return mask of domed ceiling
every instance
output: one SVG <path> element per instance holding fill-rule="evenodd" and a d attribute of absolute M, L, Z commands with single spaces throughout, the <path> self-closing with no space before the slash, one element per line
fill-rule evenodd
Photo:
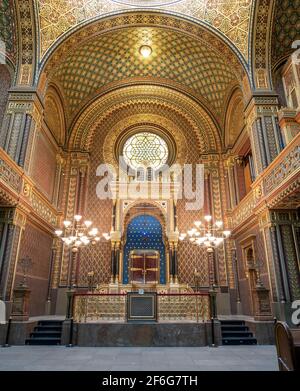
<path fill-rule="evenodd" d="M 238 83 L 234 68 L 224 60 L 220 54 L 203 42 L 195 39 L 190 36 L 170 30 L 157 28 L 144 28 L 135 27 L 115 31 L 97 36 L 78 45 L 75 50 L 69 51 L 59 64 L 51 71 L 50 78 L 60 89 L 64 96 L 65 106 L 69 110 L 68 114 L 70 119 L 75 115 L 77 110 L 95 96 L 104 86 L 123 81 L 137 80 L 156 81 L 182 87 L 201 98 L 214 112 L 218 116 L 222 115 L 227 96 L 233 85 Z M 151 45 L 153 51 L 151 56 L 146 59 L 141 56 L 139 49 L 143 43 Z"/>
<path fill-rule="evenodd" d="M 248 35 L 250 23 L 251 12 L 253 0 L 181 0 L 79 0 L 38 0 L 41 32 L 41 50 L 43 55 L 52 44 L 63 34 L 68 30 L 84 22 L 96 17 L 100 17 L 110 13 L 115 13 L 126 10 L 131 10 L 139 8 L 156 9 L 164 10 L 168 12 L 173 12 L 200 20 L 205 22 L 217 29 L 233 42 L 243 55 L 247 58 L 249 40 Z"/>
<path fill-rule="evenodd" d="M 294 41 L 300 40 L 300 0 L 277 0 L 276 5 L 275 14 L 273 22 L 272 47 L 272 63 L 273 67 L 280 63 L 284 59 L 296 49 L 291 47 Z"/>
<path fill-rule="evenodd" d="M 1 0 L 0 3 L 0 53 L 4 52 L 13 63 L 17 62 L 16 61 L 16 29 L 14 17 L 14 9 L 13 0 Z M 4 48 L 3 43 L 6 43 Z"/>

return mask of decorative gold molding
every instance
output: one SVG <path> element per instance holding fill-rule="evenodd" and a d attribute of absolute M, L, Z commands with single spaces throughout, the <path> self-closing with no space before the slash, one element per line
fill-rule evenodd
<path fill-rule="evenodd" d="M 176 116 L 184 117 L 190 124 L 191 128 L 196 132 L 200 145 L 204 146 L 202 152 L 220 151 L 221 147 L 220 135 L 213 121 L 204 109 L 190 98 L 178 92 L 162 86 L 145 85 L 141 86 L 137 86 L 127 87 L 111 92 L 104 96 L 99 98 L 89 106 L 80 116 L 77 120 L 72 131 L 69 142 L 69 148 L 77 150 L 89 150 L 94 133 L 97 126 L 108 117 L 113 115 L 118 109 L 128 110 L 138 104 L 146 105 L 154 105 L 160 110 L 164 110 L 173 111 L 176 123 Z"/>

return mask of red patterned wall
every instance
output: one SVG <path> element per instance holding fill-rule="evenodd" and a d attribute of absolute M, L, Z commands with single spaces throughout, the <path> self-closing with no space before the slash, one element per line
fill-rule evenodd
<path fill-rule="evenodd" d="M 190 285 L 194 285 L 194 273 L 196 269 L 202 273 L 202 277 L 199 282 L 201 286 L 208 286 L 208 263 L 207 254 L 205 250 L 196 245 L 193 245 L 189 243 L 181 243 L 180 241 L 178 249 L 178 257 L 179 281 L 182 283 L 189 283 Z M 189 211 L 186 207 L 186 200 L 179 200 L 177 206 L 178 226 L 179 232 L 185 232 L 194 227 L 194 222 L 203 218 L 204 210 Z M 187 131 L 186 135 L 188 142 L 188 146 L 186 162 L 189 164 L 197 164 L 201 163 L 201 157 L 199 154 L 199 144 L 193 131 Z M 193 182 L 193 186 L 195 186 L 195 174 L 194 172 Z"/>
<path fill-rule="evenodd" d="M 32 177 L 36 182 L 38 186 L 41 190 L 47 197 L 50 201 L 52 198 L 52 196 L 55 178 L 56 162 L 56 154 L 54 149 L 43 133 L 39 133 L 37 136 L 32 166 Z"/>
<path fill-rule="evenodd" d="M 50 263 L 52 242 L 52 237 L 34 225 L 30 222 L 28 222 L 23 233 L 21 240 L 20 247 L 19 260 L 24 257 L 28 256 L 32 259 L 33 265 L 31 269 L 28 273 L 28 277 L 27 279 L 29 287 L 31 291 L 30 300 L 30 316 L 44 315 L 45 305 L 47 298 L 47 293 Z M 22 269 L 18 264 L 16 274 L 15 287 L 22 279 Z"/>
<path fill-rule="evenodd" d="M 101 235 L 103 232 L 110 233 L 112 224 L 112 200 L 99 200 L 96 193 L 96 188 L 100 178 L 96 176 L 97 167 L 103 162 L 103 141 L 106 135 L 107 127 L 102 127 L 96 132 L 91 152 L 89 177 L 88 180 L 86 208 L 84 215 L 86 218 L 92 220 L 95 227 L 99 228 Z M 89 247 L 81 251 L 79 264 L 78 285 L 87 285 L 87 273 L 94 270 L 95 276 L 95 281 L 98 283 L 107 283 L 110 281 L 111 267 L 111 247 L 110 242 L 102 242 L 93 247 Z"/>

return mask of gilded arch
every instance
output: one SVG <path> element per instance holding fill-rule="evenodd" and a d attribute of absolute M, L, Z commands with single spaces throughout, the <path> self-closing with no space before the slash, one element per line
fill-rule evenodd
<path fill-rule="evenodd" d="M 116 114 L 118 110 L 123 110 L 126 118 L 126 111 L 140 104 L 144 107 L 155 106 L 162 111 L 174 112 L 172 114 L 188 122 L 190 128 L 194 130 L 197 135 L 203 153 L 211 151 L 221 151 L 221 146 L 220 133 L 215 123 L 205 109 L 191 99 L 176 91 L 162 87 L 150 85 L 142 85 L 123 88 L 110 93 L 92 103 L 81 115 L 77 120 L 71 133 L 69 141 L 69 148 L 79 150 L 89 150 L 96 129 L 108 116 L 112 117 Z"/>

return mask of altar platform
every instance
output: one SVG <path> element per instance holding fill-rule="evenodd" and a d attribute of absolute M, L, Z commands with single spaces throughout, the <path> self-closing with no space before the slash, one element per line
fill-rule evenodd
<path fill-rule="evenodd" d="M 77 346 L 93 347 L 198 347 L 211 345 L 211 326 L 210 322 L 194 323 L 196 322 L 183 322 L 133 323 L 127 323 L 111 322 L 107 323 L 100 322 L 96 323 L 75 323 L 73 333 L 73 344 Z M 221 341 L 220 327 L 218 321 L 215 325 L 215 331 L 217 342 Z M 69 327 L 66 323 L 62 342 L 68 343 Z"/>
<path fill-rule="evenodd" d="M 138 347 L 193 347 L 206 346 L 211 343 L 211 298 L 208 292 L 196 293 L 192 292 L 176 293 L 171 293 L 163 291 L 142 293 L 125 292 L 120 293 L 78 293 L 73 296 L 73 344 L 80 346 L 123 347 L 133 346 Z M 216 320 L 214 327 L 214 338 L 219 341 L 221 337 L 219 324 Z M 66 320 L 64 336 L 69 337 L 68 322 Z"/>

